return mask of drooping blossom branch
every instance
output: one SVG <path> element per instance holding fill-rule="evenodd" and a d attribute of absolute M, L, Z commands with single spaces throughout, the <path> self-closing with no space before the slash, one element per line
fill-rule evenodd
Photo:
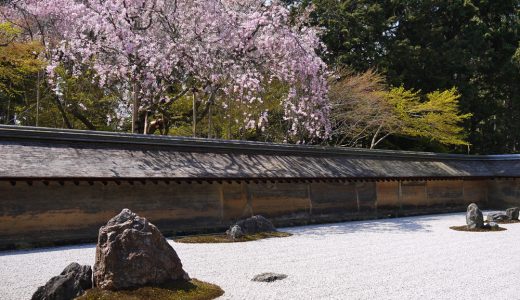
<path fill-rule="evenodd" d="M 301 24 L 291 24 L 289 9 L 277 1 L 255 0 L 21 0 L 13 2 L 18 8 L 35 16 L 41 23 L 53 27 L 52 31 L 57 37 L 55 42 L 47 45 L 52 53 L 49 71 L 52 75 L 53 68 L 62 62 L 72 65 L 74 72 L 80 72 L 86 64 L 95 71 L 101 86 L 119 85 L 133 90 L 138 96 L 140 105 L 149 106 L 159 103 L 170 103 L 191 88 L 196 88 L 209 96 L 219 93 L 224 97 L 254 106 L 262 101 L 261 96 L 266 84 L 274 80 L 282 82 L 289 87 L 285 97 L 280 100 L 285 112 L 285 119 L 290 125 L 290 133 L 295 134 L 302 131 L 312 137 L 325 138 L 330 131 L 327 95 L 326 66 L 317 53 L 322 47 L 317 29 Z M 256 121 L 246 117 L 245 124 L 262 127 L 267 119 L 267 110 Z"/>

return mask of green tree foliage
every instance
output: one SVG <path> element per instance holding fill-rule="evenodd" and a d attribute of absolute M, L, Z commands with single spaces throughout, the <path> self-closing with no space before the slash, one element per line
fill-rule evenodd
<path fill-rule="evenodd" d="M 341 0 L 313 0 L 303 2 L 303 6 L 311 3 L 315 6 L 314 21 L 325 29 L 323 39 L 329 50 L 328 63 L 347 66 L 360 73 L 374 67 L 385 75 L 390 85 L 422 90 L 426 93 L 456 87 L 460 93 L 460 107 L 463 112 L 472 113 L 472 117 L 465 121 L 464 126 L 469 133 L 469 141 L 476 153 L 503 152 L 516 152 L 520 148 L 520 73 L 513 57 L 519 46 L 520 34 L 520 0 L 493 1 L 487 0 L 457 0 L 451 1 L 429 0 Z M 406 149 L 406 143 L 398 146 Z"/>
<path fill-rule="evenodd" d="M 0 23 L 0 123 L 9 124 L 15 123 L 16 115 L 15 113 L 17 106 L 23 105 L 26 100 L 27 95 L 26 91 L 30 89 L 34 90 L 34 80 L 43 66 L 43 62 L 38 58 L 39 54 L 42 50 L 42 46 L 36 42 L 30 42 L 18 41 L 21 31 L 14 27 L 9 23 Z"/>
<path fill-rule="evenodd" d="M 96 83 L 96 79 L 94 74 L 90 69 L 85 68 L 80 76 L 72 76 L 63 65 L 54 71 L 59 75 L 60 80 L 57 85 L 57 91 L 52 96 L 55 108 L 60 111 L 61 119 L 67 118 L 70 125 L 65 126 L 79 129 L 100 130 L 107 130 L 114 131 L 123 129 L 125 125 L 130 126 L 130 124 L 125 124 L 125 119 L 129 115 L 124 113 L 125 108 L 120 106 L 120 98 L 117 92 L 110 89 L 102 89 Z"/>
<path fill-rule="evenodd" d="M 519 68 L 520 66 L 520 44 L 519 42 L 519 47 L 517 48 L 513 57 L 513 61 Z"/>
<path fill-rule="evenodd" d="M 330 97 L 332 106 L 333 130 L 333 140 L 336 145 L 375 148 L 391 136 L 402 136 L 410 138 L 418 138 L 446 145 L 468 145 L 464 128 L 460 125 L 472 114 L 462 114 L 459 109 L 459 100 L 460 96 L 455 88 L 442 91 L 435 91 L 422 96 L 420 91 L 408 90 L 402 87 L 387 89 L 383 77 L 374 71 L 370 70 L 361 74 L 355 74 L 348 72 L 331 81 Z"/>
<path fill-rule="evenodd" d="M 420 91 L 407 90 L 402 87 L 391 89 L 386 95 L 387 100 L 393 107 L 397 118 L 400 122 L 395 133 L 412 137 L 420 137 L 443 144 L 450 145 L 469 145 L 466 139 L 466 135 L 462 126 L 463 121 L 471 117 L 471 114 L 461 114 L 459 108 L 459 100 L 460 96 L 455 88 L 442 91 L 436 91 L 429 93 L 424 96 L 424 100 L 421 99 Z"/>
<path fill-rule="evenodd" d="M 64 65 L 56 70 L 60 79 L 57 87 L 51 87 L 45 77 L 45 64 L 41 58 L 44 48 L 39 41 L 26 40 L 21 30 L 10 23 L 0 23 L 0 123 L 5 124 L 35 125 L 53 127 L 62 127 L 97 130 L 117 130 L 123 123 L 123 117 L 118 114 L 119 103 L 115 93 L 108 89 L 101 89 L 95 84 L 94 75 L 86 68 L 80 77 L 72 77 Z"/>
<path fill-rule="evenodd" d="M 280 82 L 274 81 L 265 85 L 265 90 L 262 95 L 262 103 L 253 108 L 245 102 L 242 106 L 240 102 L 230 103 L 230 99 L 224 95 L 217 95 L 210 105 L 206 99 L 201 99 L 195 92 L 196 102 L 195 108 L 197 116 L 195 134 L 193 130 L 193 93 L 188 94 L 174 103 L 169 111 L 170 117 L 172 121 L 169 133 L 175 135 L 219 138 L 224 139 L 252 140 L 274 142 L 295 142 L 297 138 L 305 140 L 306 136 L 296 137 L 287 136 L 288 122 L 283 118 L 284 112 L 280 103 L 287 91 L 288 87 Z M 253 122 L 247 125 L 247 119 L 256 120 L 266 111 L 270 113 L 263 123 Z M 163 118 L 160 115 L 153 118 Z"/>

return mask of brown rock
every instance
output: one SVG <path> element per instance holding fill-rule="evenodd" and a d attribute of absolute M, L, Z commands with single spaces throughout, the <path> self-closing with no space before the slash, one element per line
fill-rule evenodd
<path fill-rule="evenodd" d="M 123 209 L 120 214 L 109 220 L 107 224 L 100 228 L 96 250 L 96 259 L 94 267 L 94 285 L 100 289 L 115 290 L 128 289 L 148 285 L 157 285 L 176 280 L 189 280 L 188 274 L 183 270 L 181 262 L 174 249 L 170 246 L 156 226 L 127 209 Z"/>

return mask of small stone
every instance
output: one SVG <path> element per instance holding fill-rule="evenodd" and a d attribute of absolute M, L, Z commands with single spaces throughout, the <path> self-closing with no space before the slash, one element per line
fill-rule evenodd
<path fill-rule="evenodd" d="M 509 220 L 519 220 L 520 208 L 516 207 L 512 207 L 514 208 L 508 208 L 506 211 L 506 215 L 508 216 Z"/>
<path fill-rule="evenodd" d="M 106 225 L 100 228 L 96 252 L 96 259 L 94 267 L 94 285 L 100 289 L 113 290 L 130 289 L 145 286 L 153 286 L 177 280 L 189 280 L 188 274 L 183 270 L 181 262 L 175 251 L 160 232 L 156 226 L 127 209 L 123 209 L 120 214 L 108 221 Z"/>
<path fill-rule="evenodd" d="M 494 229 L 498 229 L 499 227 L 499 225 L 497 223 L 493 222 L 489 222 L 489 223 L 484 225 L 483 228 L 483 229 L 487 229 L 489 230 Z"/>
<path fill-rule="evenodd" d="M 494 222 L 491 222 L 487 224 L 492 228 L 497 228 L 500 226 L 498 224 Z"/>
<path fill-rule="evenodd" d="M 273 282 L 275 281 L 284 279 L 288 277 L 288 276 L 284 274 L 270 273 L 263 273 L 255 276 L 252 280 L 252 281 L 263 282 Z"/>
<path fill-rule="evenodd" d="M 80 296 L 88 289 L 92 288 L 92 271 L 91 267 L 86 265 L 82 266 L 77 263 L 71 263 L 64 269 L 60 275 L 53 277 L 43 286 L 39 287 L 32 297 L 31 300 L 69 300 Z"/>
<path fill-rule="evenodd" d="M 236 240 L 244 236 L 243 231 L 242 233 L 241 227 L 237 225 L 233 225 L 226 233 L 230 239 L 231 238 L 232 240 Z"/>
<path fill-rule="evenodd" d="M 472 229 L 483 228 L 484 226 L 483 214 L 475 203 L 472 203 L 468 206 L 466 216 L 466 221 L 468 229 Z"/>

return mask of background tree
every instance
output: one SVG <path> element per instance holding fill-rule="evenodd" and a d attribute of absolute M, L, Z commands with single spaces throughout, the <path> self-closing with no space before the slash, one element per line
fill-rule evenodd
<path fill-rule="evenodd" d="M 226 139 L 253 140 L 271 142 L 295 142 L 307 138 L 303 132 L 301 136 L 293 136 L 288 134 L 290 123 L 285 120 L 283 108 L 280 104 L 280 100 L 287 93 L 288 87 L 280 82 L 271 82 L 265 86 L 264 91 L 261 96 L 262 102 L 252 107 L 248 103 L 236 102 L 232 102 L 230 98 L 222 97 L 216 97 L 214 104 L 213 114 L 209 116 L 206 108 L 200 104 L 196 106 L 197 112 L 197 117 L 196 136 L 212 136 L 213 138 Z M 193 127 L 192 96 L 188 95 L 183 97 L 174 103 L 170 112 L 173 122 L 170 133 L 174 135 L 187 136 L 193 136 Z M 251 119 L 249 120 L 261 118 L 264 113 L 262 122 L 256 122 L 252 121 L 248 124 L 244 125 L 244 119 Z M 212 122 L 211 133 L 208 132 L 209 128 L 208 123 L 210 117 Z M 268 114 L 264 114 L 267 110 Z"/>
<path fill-rule="evenodd" d="M 276 80 L 286 83 L 289 87 L 281 99 L 285 120 L 290 124 L 289 131 L 293 136 L 304 130 L 311 137 L 325 137 L 329 131 L 328 118 L 327 91 L 325 76 L 326 65 L 316 53 L 321 45 L 316 29 L 306 25 L 303 19 L 291 25 L 288 10 L 277 1 L 248 0 L 244 1 L 144 1 L 140 0 L 122 1 L 27 0 L 17 2 L 22 11 L 34 15 L 40 24 L 48 24 L 54 28 L 51 32 L 58 33 L 57 43 L 47 44 L 51 51 L 51 71 L 60 64 L 72 65 L 72 75 L 76 75 L 87 66 L 93 70 L 101 87 L 118 87 L 131 93 L 133 110 L 134 128 L 146 133 L 148 113 L 166 112 L 172 103 L 191 92 L 208 107 L 208 114 L 212 117 L 212 109 L 217 97 L 225 97 L 251 107 L 261 104 L 264 83 Z M 267 112 L 263 112 L 256 121 L 247 116 L 243 119 L 245 126 L 255 121 L 259 127 Z M 144 111 L 144 122 L 140 116 L 140 111 Z"/>
<path fill-rule="evenodd" d="M 520 73 L 512 58 L 520 41 L 520 0 L 495 1 L 465 0 L 450 1 L 428 0 L 407 1 L 399 0 L 345 0 L 341 1 L 325 0 L 291 1 L 296 10 L 312 3 L 315 8 L 313 16 L 314 23 L 325 29 L 323 40 L 329 50 L 326 60 L 333 65 L 347 66 L 358 72 L 363 72 L 371 68 L 376 68 L 385 75 L 390 86 L 403 86 L 409 89 L 421 90 L 426 93 L 456 87 L 460 93 L 460 110 L 473 115 L 462 124 L 469 133 L 469 139 L 475 153 L 493 153 L 518 152 L 520 134 L 520 94 L 519 87 Z M 395 140 L 393 147 L 408 149 L 417 145 L 405 140 Z"/>
<path fill-rule="evenodd" d="M 0 23 L 0 118 L 0 122 L 4 124 L 15 124 L 20 114 L 25 114 L 29 111 L 36 111 L 35 103 L 31 103 L 27 108 L 24 104 L 27 102 L 27 90 L 34 90 L 27 87 L 33 85 L 38 73 L 44 65 L 43 61 L 39 59 L 39 54 L 43 47 L 37 42 L 30 42 L 18 41 L 21 31 L 13 26 L 10 22 Z M 25 111 L 17 111 L 20 106 L 26 107 Z"/>
<path fill-rule="evenodd" d="M 435 91 L 422 96 L 419 91 L 407 90 L 401 87 L 388 90 L 382 76 L 371 70 L 361 74 L 345 73 L 332 79 L 330 96 L 332 107 L 333 128 L 332 137 L 336 145 L 375 148 L 391 135 L 412 138 L 420 138 L 446 145 L 469 145 L 461 123 L 472 115 L 460 113 L 458 101 L 460 96 L 454 88 L 443 91 Z"/>
<path fill-rule="evenodd" d="M 456 88 L 460 96 L 459 102 L 460 115 L 472 114 L 461 123 L 474 153 L 518 152 L 520 133 L 519 52 L 520 0 L 491 1 L 471 0 L 442 1 L 438 0 L 341 0 L 294 0 L 272 1 L 254 0 L 196 1 L 131 0 L 125 1 L 11 0 L 0 4 L 0 19 L 10 22 L 19 31 L 16 43 L 38 42 L 46 48 L 39 57 L 51 63 L 49 71 L 56 70 L 55 82 L 50 87 L 42 71 L 24 77 L 24 84 L 16 87 L 18 93 L 2 104 L 3 114 L 17 115 L 16 121 L 28 125 L 37 124 L 35 116 L 42 117 L 40 125 L 85 128 L 128 130 L 132 127 L 141 132 L 296 142 L 322 142 L 330 129 L 325 60 L 333 69 L 347 68 L 358 74 L 374 68 L 383 75 L 388 88 L 401 87 L 409 91 L 419 91 L 420 102 L 425 104 L 429 93 Z M 408 134 L 390 134 L 377 147 L 418 150 L 447 151 L 465 151 L 464 147 L 453 145 L 444 146 L 423 134 L 415 136 Z M 382 105 L 379 112 L 366 104 L 364 117 L 357 123 L 348 122 L 353 137 L 381 120 L 387 106 Z M 341 141 L 337 131 L 332 143 L 369 147 L 371 139 L 366 138 Z M 348 120 L 348 109 L 357 110 L 355 103 L 349 103 L 350 107 L 343 105 L 343 115 Z M 103 105 L 92 105 L 103 94 Z M 134 122 L 128 121 L 133 106 Z M 34 103 L 40 103 L 42 110 L 34 109 Z M 375 103 L 381 96 L 369 98 Z M 329 49 L 323 52 L 322 41 Z"/>
<path fill-rule="evenodd" d="M 371 144 L 374 148 L 378 143 L 391 134 L 398 134 L 411 137 L 419 137 L 438 142 L 445 145 L 459 145 L 470 146 L 466 139 L 466 134 L 462 125 L 463 121 L 471 117 L 471 114 L 464 114 L 460 113 L 459 104 L 460 95 L 455 88 L 442 91 L 434 91 L 421 97 L 420 91 L 406 90 L 402 87 L 391 89 L 385 96 L 394 109 L 395 117 L 400 121 L 394 132 L 389 131 L 380 138 L 376 134 Z"/>
<path fill-rule="evenodd" d="M 337 146 L 364 147 L 372 147 L 376 146 L 370 144 L 373 138 L 377 138 L 379 132 L 395 132 L 400 123 L 395 113 L 392 105 L 387 99 L 386 95 L 387 85 L 383 76 L 372 70 L 360 74 L 356 74 L 351 71 L 341 71 L 339 75 L 332 77 L 330 84 L 330 93 L 332 125 L 332 142 Z"/>

